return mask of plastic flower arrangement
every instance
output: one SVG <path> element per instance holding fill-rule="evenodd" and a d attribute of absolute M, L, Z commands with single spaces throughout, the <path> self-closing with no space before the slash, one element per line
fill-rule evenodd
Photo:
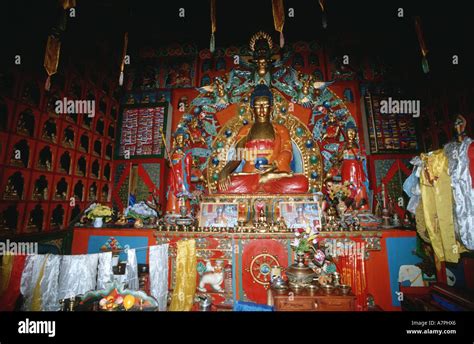
<path fill-rule="evenodd" d="M 96 203 L 93 203 L 85 212 L 87 218 L 91 220 L 93 220 L 96 218 L 104 218 L 104 221 L 107 222 L 111 220 L 113 214 L 113 210 L 110 207 Z"/>
<path fill-rule="evenodd" d="M 149 207 L 145 202 L 141 201 L 142 202 L 136 203 L 132 206 L 130 206 L 125 209 L 124 214 L 127 218 L 138 219 L 144 220 L 153 217 L 157 217 L 157 212 Z"/>
<path fill-rule="evenodd" d="M 318 242 L 317 238 L 318 232 L 315 228 L 307 227 L 306 229 L 302 228 L 298 228 L 294 230 L 295 238 L 290 245 L 297 255 L 300 254 L 304 254 L 312 251 L 316 253 L 316 246 Z"/>

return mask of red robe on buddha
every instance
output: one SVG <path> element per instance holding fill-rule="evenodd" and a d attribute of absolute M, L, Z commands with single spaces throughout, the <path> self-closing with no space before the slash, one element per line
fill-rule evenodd
<path fill-rule="evenodd" d="M 242 173 L 250 173 L 241 175 L 231 175 L 231 184 L 226 191 L 219 190 L 223 193 L 252 193 L 261 192 L 274 194 L 293 193 L 306 193 L 308 190 L 308 179 L 303 175 L 296 174 L 290 177 L 284 177 L 266 182 L 260 184 L 261 172 L 255 166 L 255 159 L 247 159 L 242 169 Z M 253 158 L 266 158 L 269 164 L 275 163 L 278 172 L 291 172 L 290 164 L 292 159 L 292 146 L 290 136 L 286 127 L 276 124 L 272 124 L 275 132 L 275 139 L 257 139 L 247 141 L 245 145 L 246 152 L 255 152 Z M 247 125 L 242 128 L 237 135 L 236 142 L 248 136 L 251 126 Z"/>

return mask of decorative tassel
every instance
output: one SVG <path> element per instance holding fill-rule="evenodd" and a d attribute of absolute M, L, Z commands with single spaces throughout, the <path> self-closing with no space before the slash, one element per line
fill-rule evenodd
<path fill-rule="evenodd" d="M 124 37 L 124 44 L 121 63 L 120 69 L 119 84 L 121 86 L 123 85 L 124 75 L 125 59 L 127 51 L 128 43 L 128 32 L 125 32 Z"/>
<path fill-rule="evenodd" d="M 51 77 L 52 76 L 48 75 L 46 80 L 45 83 L 45 89 L 46 91 L 50 91 L 51 83 Z"/>
<path fill-rule="evenodd" d="M 61 44 L 60 40 L 52 35 L 50 35 L 47 42 L 44 60 L 44 66 L 47 73 L 48 77 L 45 84 L 45 91 L 49 91 L 51 84 L 50 77 L 56 73 L 57 71 L 59 60 Z"/>
<path fill-rule="evenodd" d="M 210 45 L 210 52 L 213 53 L 215 52 L 215 37 L 214 33 L 211 34 Z"/>
<path fill-rule="evenodd" d="M 425 42 L 424 37 L 421 26 L 421 21 L 419 16 L 415 17 L 415 28 L 418 39 L 421 52 L 422 56 L 422 68 L 424 73 L 427 74 L 429 71 L 429 67 L 427 59 L 428 50 Z"/>
<path fill-rule="evenodd" d="M 119 85 L 121 86 L 123 85 L 124 77 L 124 72 L 122 71 L 120 72 L 119 81 Z"/>
<path fill-rule="evenodd" d="M 423 55 L 422 62 L 422 67 L 423 71 L 426 75 L 430 71 L 428 61 L 426 57 L 424 56 Z"/>
<path fill-rule="evenodd" d="M 210 52 L 213 53 L 214 53 L 215 49 L 215 42 L 216 22 L 216 2 L 215 0 L 211 0 L 210 5 L 210 11 L 211 27 L 211 31 L 210 48 Z"/>
<path fill-rule="evenodd" d="M 318 1 L 322 12 L 322 26 L 325 30 L 327 27 L 327 17 L 325 11 L 325 0 L 320 0 Z"/>
<path fill-rule="evenodd" d="M 280 48 L 283 48 L 284 44 L 283 27 L 284 27 L 285 19 L 285 12 L 284 7 L 283 0 L 272 0 L 272 9 L 274 22 L 274 26 L 276 31 L 280 32 Z"/>
<path fill-rule="evenodd" d="M 76 0 L 61 0 L 60 3 L 64 10 L 70 9 L 71 8 L 76 7 Z"/>

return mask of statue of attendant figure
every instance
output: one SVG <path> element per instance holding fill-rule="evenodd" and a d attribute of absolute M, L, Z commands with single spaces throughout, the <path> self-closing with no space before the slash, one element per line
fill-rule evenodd
<path fill-rule="evenodd" d="M 193 148 L 197 147 L 198 148 L 207 148 L 207 144 L 203 136 L 202 135 L 202 122 L 197 118 L 193 118 L 189 125 L 189 127 L 187 131 L 190 137 L 192 145 Z"/>
<path fill-rule="evenodd" d="M 321 139 L 322 141 L 337 142 L 338 142 L 340 133 L 340 124 L 334 112 L 332 112 L 332 111 L 328 113 L 328 118 L 325 124 L 326 128 L 325 127 L 325 132 Z"/>
<path fill-rule="evenodd" d="M 190 208 L 189 201 L 187 198 L 191 196 L 190 190 L 191 180 L 191 176 L 192 156 L 190 151 L 186 151 L 185 148 L 186 134 L 183 129 L 179 128 L 174 135 L 174 142 L 173 149 L 169 157 L 170 163 L 170 167 L 168 183 L 166 214 L 180 214 L 180 206 L 184 206 L 188 209 Z"/>
<path fill-rule="evenodd" d="M 341 173 L 342 181 L 344 182 L 349 181 L 354 187 L 353 197 L 356 205 L 356 208 L 367 209 L 368 205 L 368 201 L 367 192 L 364 183 L 366 180 L 360 153 L 359 145 L 357 143 L 357 131 L 355 125 L 351 122 L 349 122 L 346 127 L 346 132 L 347 140 L 342 146 L 338 157 L 341 162 Z"/>
<path fill-rule="evenodd" d="M 252 156 L 256 159 L 245 160 L 241 173 L 233 173 L 240 164 L 242 160 L 233 160 L 228 162 L 221 171 L 218 180 L 218 188 L 220 193 L 248 193 L 262 192 L 274 194 L 293 193 L 304 193 L 308 191 L 308 179 L 303 175 L 293 173 L 290 166 L 292 158 L 292 145 L 288 129 L 284 126 L 271 122 L 273 99 L 272 91 L 265 85 L 261 84 L 256 86 L 251 96 L 251 104 L 255 123 L 243 126 L 236 136 L 236 150 L 244 148 L 248 152 L 247 156 Z"/>

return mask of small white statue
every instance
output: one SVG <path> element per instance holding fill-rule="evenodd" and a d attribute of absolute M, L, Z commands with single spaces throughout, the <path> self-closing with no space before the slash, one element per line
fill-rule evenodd
<path fill-rule="evenodd" d="M 206 260 L 206 271 L 202 275 L 199 283 L 198 290 L 202 292 L 207 292 L 206 284 L 210 284 L 213 289 L 218 292 L 224 292 L 224 290 L 221 286 L 224 280 L 224 260 L 217 260 L 215 266 L 213 267 L 210 260 Z"/>

